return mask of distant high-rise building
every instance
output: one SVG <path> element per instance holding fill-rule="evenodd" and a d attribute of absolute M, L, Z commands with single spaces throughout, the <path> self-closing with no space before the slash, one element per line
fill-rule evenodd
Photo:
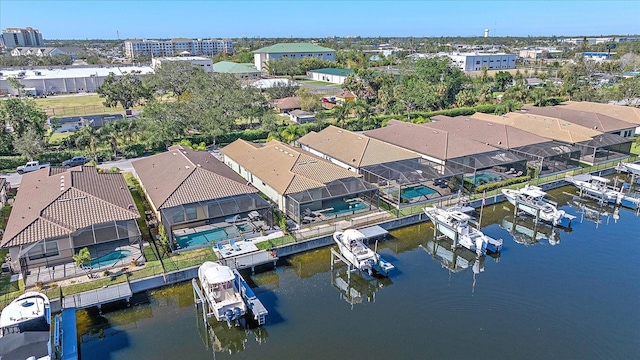
<path fill-rule="evenodd" d="M 489 31 L 491 30 L 487 29 L 484 29 L 484 36 L 485 38 L 489 37 Z"/>
<path fill-rule="evenodd" d="M 42 35 L 38 30 L 30 27 L 24 28 L 7 28 L 2 31 L 2 42 L 7 49 L 12 49 L 16 47 L 37 47 L 44 46 L 44 43 Z"/>
<path fill-rule="evenodd" d="M 219 39 L 195 39 L 178 38 L 169 40 L 125 40 L 125 54 L 127 58 L 134 59 L 143 56 L 162 57 L 214 55 L 220 53 L 233 53 L 233 42 L 228 39 L 221 40 Z"/>

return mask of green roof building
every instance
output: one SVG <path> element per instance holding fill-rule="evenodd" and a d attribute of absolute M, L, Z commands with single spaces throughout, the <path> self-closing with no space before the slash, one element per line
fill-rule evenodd
<path fill-rule="evenodd" d="M 322 60 L 335 61 L 336 51 L 332 49 L 309 43 L 281 43 L 262 48 L 254 51 L 254 63 L 257 69 L 263 70 L 265 64 L 270 60 L 276 60 L 286 58 L 291 58 L 300 60 L 306 58 L 316 58 Z"/>
<path fill-rule="evenodd" d="M 238 63 L 226 61 L 221 61 L 216 63 L 212 67 L 212 71 L 218 73 L 225 73 L 232 74 L 242 79 L 256 79 L 260 78 L 261 71 L 256 68 L 254 64 L 248 63 Z"/>
<path fill-rule="evenodd" d="M 307 77 L 313 80 L 318 81 L 324 81 L 336 84 L 343 84 L 349 74 L 355 73 L 352 69 L 334 68 L 322 68 L 324 69 L 311 70 L 307 72 Z"/>

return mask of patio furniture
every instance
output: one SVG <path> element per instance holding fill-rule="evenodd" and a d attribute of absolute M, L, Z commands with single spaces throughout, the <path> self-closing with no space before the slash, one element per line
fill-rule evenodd
<path fill-rule="evenodd" d="M 248 216 L 249 219 L 253 221 L 258 220 L 260 220 L 261 216 L 260 216 L 259 212 L 258 212 L 254 210 L 254 211 L 249 212 L 247 216 Z"/>
<path fill-rule="evenodd" d="M 228 250 L 224 248 L 222 243 L 217 243 L 217 249 L 225 256 L 227 256 L 231 254 L 232 253 Z"/>
<path fill-rule="evenodd" d="M 235 215 L 231 217 L 225 219 L 225 222 L 233 224 L 241 219 L 240 216 L 241 215 Z"/>
<path fill-rule="evenodd" d="M 235 239 L 230 239 L 229 244 L 231 246 L 232 250 L 236 251 L 240 251 L 241 250 L 237 245 L 234 240 Z"/>

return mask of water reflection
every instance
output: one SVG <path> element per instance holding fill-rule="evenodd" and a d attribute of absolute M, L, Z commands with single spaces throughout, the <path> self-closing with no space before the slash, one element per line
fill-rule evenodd
<path fill-rule="evenodd" d="M 259 345 L 266 342 L 268 335 L 266 328 L 259 326 L 255 322 L 246 317 L 241 320 L 238 326 L 229 327 L 226 323 L 217 321 L 213 318 L 207 318 L 204 312 L 202 304 L 195 304 L 196 320 L 198 333 L 207 350 L 212 352 L 212 357 L 215 358 L 215 352 L 223 352 L 231 354 L 239 353 L 245 350 L 247 341 L 251 335 Z"/>
<path fill-rule="evenodd" d="M 387 277 L 368 276 L 356 271 L 350 272 L 346 267 L 339 267 L 331 271 L 331 285 L 340 292 L 340 298 L 351 304 L 352 310 L 354 305 L 362 303 L 366 300 L 368 302 L 375 302 L 376 293 L 384 287 L 387 287 L 393 284 L 391 279 Z"/>
<path fill-rule="evenodd" d="M 580 199 L 574 199 L 571 204 L 576 207 L 578 216 L 580 220 L 580 223 L 587 221 L 595 223 L 597 229 L 603 222 L 607 224 L 612 220 L 616 223 L 620 218 L 620 212 L 618 207 L 612 207 L 606 204 L 593 201 L 587 201 Z"/>
<path fill-rule="evenodd" d="M 516 243 L 528 246 L 529 245 L 533 245 L 543 241 L 548 241 L 550 245 L 556 245 L 560 243 L 560 228 L 547 225 L 541 222 L 536 224 L 534 220 L 527 217 L 512 217 L 506 217 L 501 221 L 500 226 L 511 234 Z M 569 228 L 563 228 L 564 232 L 568 232 Z"/>
<path fill-rule="evenodd" d="M 500 260 L 501 253 L 491 253 L 485 256 L 477 257 L 475 253 L 465 248 L 453 248 L 452 242 L 447 239 L 433 239 L 427 241 L 425 245 L 420 244 L 419 247 L 426 251 L 432 258 L 440 263 L 442 267 L 448 270 L 450 274 L 459 272 L 471 268 L 473 272 L 472 292 L 474 292 L 477 282 L 476 275 L 485 271 L 485 263 L 487 256 L 494 259 L 498 263 Z"/>

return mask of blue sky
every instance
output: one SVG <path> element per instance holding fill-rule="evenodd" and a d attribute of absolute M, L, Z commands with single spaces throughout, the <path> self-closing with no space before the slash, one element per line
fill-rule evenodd
<path fill-rule="evenodd" d="M 377 1 L 373 0 L 347 1 L 189 1 L 148 0 L 110 1 L 89 0 L 59 1 L 0 0 L 0 28 L 32 26 L 39 29 L 46 39 L 81 39 L 88 38 L 115 39 L 118 31 L 120 38 L 160 38 L 183 37 L 195 38 L 224 37 L 313 37 L 357 35 L 364 36 L 410 36 L 423 37 L 446 36 L 482 36 L 484 28 L 490 28 L 491 35 L 502 36 L 552 35 L 563 36 L 625 34 L 640 34 L 640 0 L 617 1 L 517 1 Z"/>

